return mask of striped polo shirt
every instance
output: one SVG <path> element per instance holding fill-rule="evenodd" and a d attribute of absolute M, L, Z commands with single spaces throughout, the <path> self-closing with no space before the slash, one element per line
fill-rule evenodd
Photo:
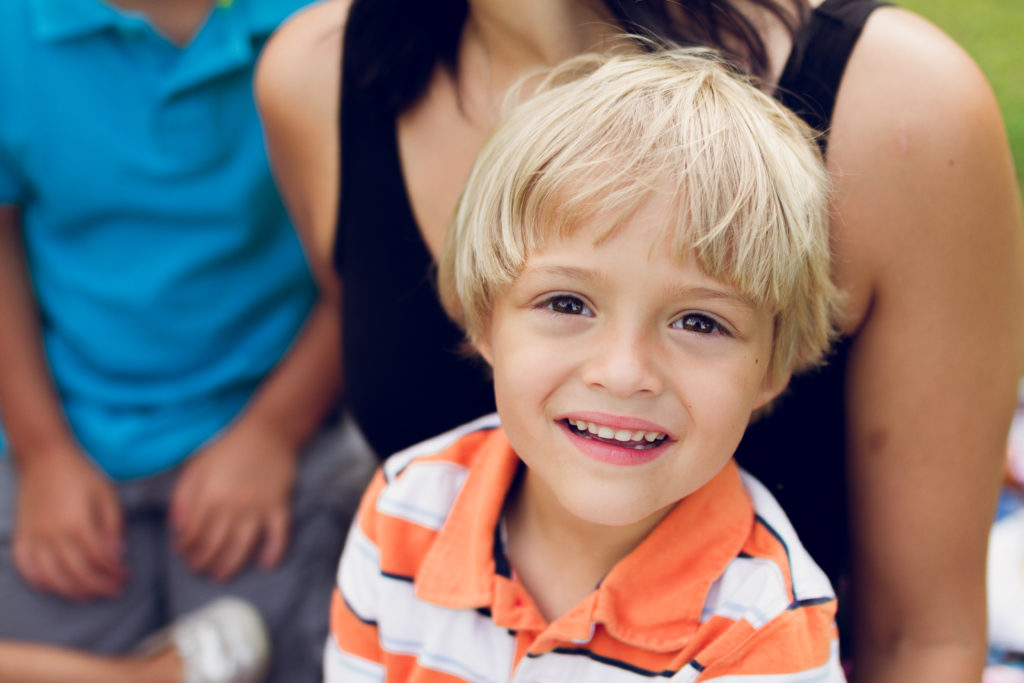
<path fill-rule="evenodd" d="M 766 489 L 732 462 L 702 488 L 680 501 L 633 551 L 617 563 L 585 600 L 549 624 L 509 567 L 499 532 L 503 502 L 521 464 L 493 414 L 401 452 L 385 463 L 366 492 L 340 562 L 331 609 L 331 634 L 325 648 L 326 681 L 504 682 L 601 683 L 660 680 L 768 683 L 845 681 L 839 662 L 834 593 L 827 579 L 801 545 L 784 513 Z"/>

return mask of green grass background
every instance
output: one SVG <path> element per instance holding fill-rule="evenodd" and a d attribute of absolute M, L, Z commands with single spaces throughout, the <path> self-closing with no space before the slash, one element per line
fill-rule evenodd
<path fill-rule="evenodd" d="M 1016 166 L 1018 185 L 1024 190 L 1024 97 L 1024 0 L 894 0 L 897 4 L 929 19 L 954 39 L 972 55 L 988 78 L 998 99 L 1007 129 Z"/>

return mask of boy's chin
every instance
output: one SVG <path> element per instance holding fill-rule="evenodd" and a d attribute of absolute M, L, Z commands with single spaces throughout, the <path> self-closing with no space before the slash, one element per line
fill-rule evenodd
<path fill-rule="evenodd" d="M 599 495 L 575 496 L 573 500 L 563 500 L 562 504 L 568 513 L 580 521 L 594 525 L 626 530 L 630 527 L 652 527 L 663 518 L 669 509 L 674 505 L 675 501 L 666 506 L 653 505 L 650 501 L 639 500 L 631 496 L 620 497 L 615 495 L 603 494 Z"/>

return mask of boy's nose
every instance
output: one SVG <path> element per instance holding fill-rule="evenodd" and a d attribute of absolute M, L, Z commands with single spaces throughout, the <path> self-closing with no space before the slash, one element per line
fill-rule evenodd
<path fill-rule="evenodd" d="M 610 330 L 592 341 L 592 345 L 587 354 L 588 359 L 583 370 L 583 379 L 588 385 L 603 388 L 615 396 L 626 397 L 639 393 L 659 394 L 663 388 L 662 378 L 656 367 L 652 343 L 645 335 L 629 330 Z"/>

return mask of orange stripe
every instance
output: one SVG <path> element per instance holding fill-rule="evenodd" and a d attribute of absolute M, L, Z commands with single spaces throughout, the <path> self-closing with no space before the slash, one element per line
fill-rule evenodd
<path fill-rule="evenodd" d="M 344 651 L 370 661 L 382 662 L 382 654 L 380 649 L 377 628 L 360 620 L 346 605 L 339 591 L 335 589 L 332 597 L 330 609 L 330 631 L 340 649 Z"/>
<path fill-rule="evenodd" d="M 375 533 L 379 541 L 380 560 L 381 570 L 388 573 L 409 577 L 415 576 L 426 555 L 437 536 L 437 532 L 408 521 L 377 513 Z"/>

